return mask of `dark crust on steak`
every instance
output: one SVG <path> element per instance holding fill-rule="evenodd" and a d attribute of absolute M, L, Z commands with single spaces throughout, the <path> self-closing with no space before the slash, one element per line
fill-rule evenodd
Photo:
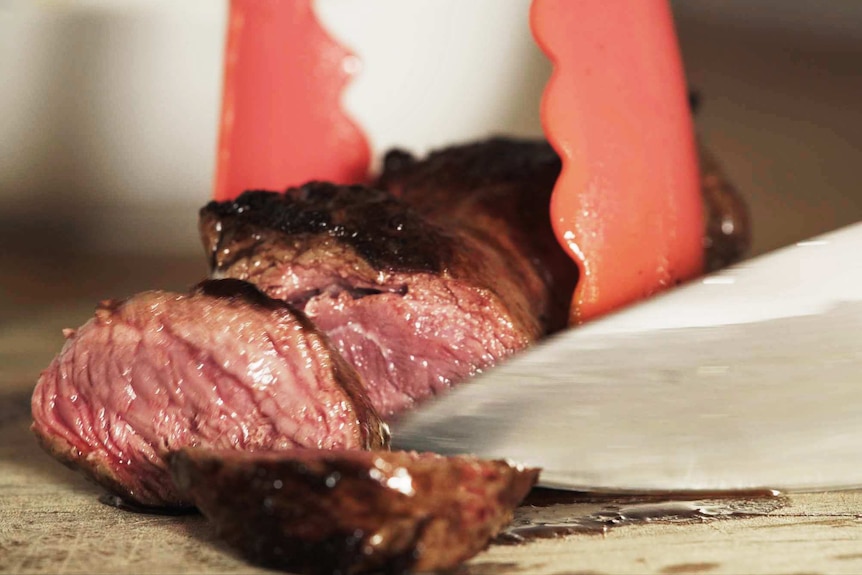
<path fill-rule="evenodd" d="M 457 222 L 457 226 L 484 228 L 494 237 L 502 229 L 514 238 L 513 245 L 502 246 L 507 249 L 525 252 L 543 274 L 551 296 L 551 303 L 547 313 L 553 316 L 566 316 L 577 275 L 552 233 L 547 211 L 553 186 L 561 168 L 559 157 L 547 142 L 494 138 L 487 141 L 456 146 L 433 152 L 421 162 L 402 150 L 391 150 L 384 158 L 384 168 L 377 185 L 389 190 L 435 221 Z M 746 204 L 707 148 L 701 144 L 698 148 L 701 171 L 701 189 L 705 214 L 704 247 L 705 271 L 712 272 L 739 261 L 750 248 L 750 220 Z M 477 219 L 476 214 L 492 214 L 492 219 Z M 551 321 L 550 332 L 562 326 Z M 692 103 L 696 103 L 698 97 L 693 92 Z"/>
<path fill-rule="evenodd" d="M 282 193 L 248 192 L 232 202 L 211 203 L 201 210 L 200 230 L 214 277 L 234 277 L 255 283 L 270 296 L 285 300 L 303 310 L 331 336 L 336 346 L 365 376 L 375 408 L 385 417 L 465 379 L 546 335 L 566 327 L 579 268 L 556 240 L 547 208 L 562 164 L 550 145 L 542 141 L 495 138 L 486 141 L 450 147 L 418 160 L 398 149 L 386 154 L 383 173 L 374 185 L 387 190 L 314 183 Z M 739 229 L 712 242 L 712 235 L 727 231 L 727 188 L 718 176 L 705 174 L 704 193 L 710 237 L 704 240 L 708 258 L 726 263 L 741 254 L 733 251 Z M 454 337 L 438 327 L 441 317 L 460 330 Z M 486 353 L 459 344 L 469 338 L 485 346 Z M 477 304 L 474 294 L 481 294 L 485 303 Z M 491 342 L 505 342 L 493 350 Z"/>
<path fill-rule="evenodd" d="M 284 310 L 292 314 L 296 313 L 286 302 L 268 297 L 252 284 L 238 279 L 228 278 L 219 280 L 204 280 L 194 287 L 192 291 L 211 297 L 231 299 L 242 299 L 252 305 L 272 310 Z M 300 314 L 296 314 L 296 320 L 308 320 Z"/>
<path fill-rule="evenodd" d="M 235 202 L 208 205 L 201 210 L 200 234 L 210 256 L 213 277 L 232 277 L 252 282 L 271 297 L 282 299 L 308 313 L 309 317 L 330 334 L 337 347 L 354 363 L 368 383 L 373 406 L 385 417 L 470 376 L 537 340 L 545 331 L 535 310 L 546 298 L 537 286 L 541 283 L 529 262 L 501 246 L 499 241 L 483 233 L 432 220 L 392 195 L 375 189 L 313 183 L 281 194 L 258 192 L 243 195 Z M 356 238 L 373 238 L 383 226 L 385 241 L 377 241 L 373 250 Z M 279 221 L 293 217 L 331 222 L 321 226 Z M 334 206 L 340 211 L 329 218 L 322 212 Z M 408 260 L 401 256 L 412 251 L 419 255 Z"/>
<path fill-rule="evenodd" d="M 558 243 L 552 229 L 548 209 L 552 192 L 561 168 L 560 159 L 549 144 L 543 141 L 514 139 L 498 137 L 481 142 L 455 146 L 436 151 L 420 162 L 402 150 L 389 151 L 384 160 L 384 169 L 376 185 L 390 191 L 436 223 L 449 225 L 465 231 L 504 254 L 512 275 L 521 278 L 521 286 L 531 303 L 531 312 L 538 320 L 545 334 L 565 327 L 571 298 L 578 276 L 578 268 Z"/>
<path fill-rule="evenodd" d="M 170 465 L 176 482 L 216 526 L 220 535 L 254 562 L 288 570 L 312 573 L 355 573 L 380 570 L 393 573 L 414 570 L 451 569 L 481 551 L 511 519 L 513 510 L 538 479 L 538 470 L 518 468 L 506 462 L 481 460 L 470 457 L 442 457 L 431 454 L 297 450 L 279 453 L 234 453 L 185 448 L 171 456 Z"/>
<path fill-rule="evenodd" d="M 276 230 L 288 236 L 325 234 L 350 246 L 376 268 L 396 271 L 440 273 L 444 271 L 452 258 L 453 248 L 450 237 L 384 192 L 359 186 L 344 187 L 322 182 L 312 182 L 282 193 L 263 191 L 247 191 L 231 202 L 211 202 L 201 210 L 202 219 L 220 221 L 223 232 L 230 230 L 228 237 L 221 236 L 223 240 L 243 242 L 243 238 L 253 238 L 261 229 Z M 219 244 L 209 244 L 210 257 L 217 257 Z"/>
<path fill-rule="evenodd" d="M 496 137 L 484 141 L 453 146 L 433 151 L 425 159 L 417 160 L 409 153 L 399 149 L 388 151 L 384 158 L 384 166 L 378 183 L 387 190 L 396 185 L 402 185 L 405 178 L 438 188 L 441 193 L 451 190 L 467 193 L 495 184 L 519 182 L 554 183 L 561 169 L 561 161 L 549 143 L 539 140 L 524 140 L 501 137 Z M 532 198 L 518 196 L 518 204 L 532 212 L 538 211 L 533 205 Z M 417 198 L 413 201 L 427 205 L 437 204 L 442 211 L 448 210 L 448 206 L 437 203 L 437 198 Z M 508 207 L 488 204 L 483 207 L 491 209 Z M 404 190 L 402 195 L 408 195 L 410 190 Z M 540 206 L 546 211 L 547 206 Z"/>
<path fill-rule="evenodd" d="M 552 231 L 547 210 L 554 185 L 561 168 L 559 157 L 547 142 L 494 138 L 486 141 L 451 147 L 431 153 L 426 159 L 418 160 L 403 150 L 392 150 L 384 158 L 384 169 L 376 185 L 390 191 L 436 222 L 446 221 L 474 231 L 516 256 L 510 263 L 517 265 L 517 254 L 523 254 L 542 275 L 549 298 L 545 306 L 535 309 L 544 318 L 548 331 L 552 332 L 563 327 L 578 273 L 569 257 L 560 247 Z M 741 259 L 750 246 L 750 224 L 746 204 L 724 174 L 715 158 L 704 146 L 700 144 L 701 185 L 706 227 L 704 231 L 705 268 L 707 272 L 723 268 Z M 542 304 L 542 290 L 533 290 L 535 302 Z"/>

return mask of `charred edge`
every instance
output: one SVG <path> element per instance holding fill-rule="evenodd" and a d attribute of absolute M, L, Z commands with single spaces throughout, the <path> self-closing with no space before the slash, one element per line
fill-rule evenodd
<path fill-rule="evenodd" d="M 417 161 L 415 157 L 410 153 L 401 149 L 396 148 L 387 151 L 383 159 L 383 172 L 389 174 L 396 174 L 408 169 L 412 168 Z"/>
<path fill-rule="evenodd" d="M 253 305 L 272 310 L 283 310 L 296 311 L 286 302 L 271 298 L 258 289 L 255 285 L 243 280 L 231 278 L 223 279 L 208 279 L 201 282 L 194 287 L 192 292 L 211 297 L 243 300 Z"/>
<path fill-rule="evenodd" d="M 257 464 L 244 468 L 232 465 L 224 465 L 215 457 L 207 455 L 199 456 L 179 452 L 172 462 L 172 468 L 177 476 L 185 475 L 189 488 L 194 481 L 201 483 L 213 477 L 224 467 L 225 473 L 233 478 L 242 477 L 241 482 L 251 481 L 252 487 L 245 492 L 244 497 L 255 521 L 221 527 L 222 534 L 238 548 L 248 560 L 259 565 L 311 574 L 352 573 L 381 570 L 386 573 L 406 573 L 413 567 L 420 556 L 418 545 L 431 518 L 419 518 L 417 526 L 406 537 L 406 544 L 392 550 L 369 554 L 369 540 L 375 532 L 352 529 L 335 529 L 319 540 L 305 539 L 289 530 L 285 533 L 285 515 L 299 521 L 302 517 L 285 508 L 280 512 L 266 508 L 268 498 L 283 495 L 273 490 L 275 481 L 287 478 L 310 494 L 315 494 L 314 499 L 329 497 L 335 491 L 340 490 L 342 485 L 365 482 L 378 486 L 380 481 L 370 476 L 368 466 L 364 463 L 341 460 L 337 457 L 323 457 L 318 460 L 305 461 L 288 459 Z M 232 479 L 224 483 L 221 487 L 237 485 Z M 338 482 L 330 482 L 333 476 L 339 477 Z"/>
<path fill-rule="evenodd" d="M 354 532 L 336 532 L 322 540 L 313 542 L 277 536 L 248 533 L 234 542 L 249 561 L 263 567 L 273 568 L 311 575 L 324 575 L 360 573 L 378 573 L 392 575 L 410 573 L 420 554 L 417 548 L 422 536 L 421 529 L 417 529 L 411 536 L 413 544 L 395 555 L 377 556 L 367 553 L 369 535 L 363 534 L 359 536 Z M 259 528 L 259 532 L 271 531 L 278 528 L 264 528 Z M 270 521 L 264 520 L 264 526 Z"/>
<path fill-rule="evenodd" d="M 323 182 L 312 182 L 298 188 L 291 188 L 282 193 L 260 190 L 247 191 L 234 200 L 226 202 L 211 202 L 201 210 L 201 218 L 216 218 L 224 221 L 222 226 L 269 229 L 288 235 L 303 235 L 326 234 L 353 248 L 376 269 L 442 273 L 447 267 L 454 254 L 453 239 L 440 228 L 428 222 L 411 208 L 387 192 L 361 186 L 340 186 Z"/>
<path fill-rule="evenodd" d="M 688 93 L 688 101 L 691 113 L 694 115 L 696 115 L 700 109 L 702 104 L 702 96 L 699 90 L 695 89 L 690 89 Z"/>
<path fill-rule="evenodd" d="M 216 271 L 219 267 L 218 255 L 223 237 L 221 231 L 221 223 L 218 217 L 208 211 L 209 204 L 199 210 L 198 232 L 204 246 L 205 253 L 208 261 L 210 271 Z"/>
<path fill-rule="evenodd" d="M 112 493 L 105 493 L 98 497 L 98 501 L 104 505 L 128 512 L 132 513 L 149 515 L 180 516 L 192 515 L 197 513 L 196 507 L 189 505 L 185 505 L 174 507 L 155 506 L 138 504 Z"/>
<path fill-rule="evenodd" d="M 537 175 L 550 171 L 556 174 L 561 170 L 561 160 L 547 141 L 495 137 L 485 141 L 449 147 L 433 151 L 421 162 L 414 161 L 410 155 L 396 149 L 389 152 L 377 185 L 386 189 L 396 187 L 402 177 L 417 181 L 430 182 L 427 178 L 433 174 L 430 180 L 436 186 L 456 186 L 461 189 L 472 189 L 496 183 L 512 183 L 518 181 L 532 181 Z"/>

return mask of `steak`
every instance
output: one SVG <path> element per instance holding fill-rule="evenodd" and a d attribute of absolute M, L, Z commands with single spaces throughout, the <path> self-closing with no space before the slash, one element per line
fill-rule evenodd
<path fill-rule="evenodd" d="M 45 450 L 129 502 L 146 506 L 185 506 L 191 503 L 174 488 L 163 456 L 186 445 L 245 450 L 280 450 L 300 447 L 329 448 L 370 448 L 384 445 L 386 432 L 364 395 L 359 377 L 303 315 L 265 296 L 249 284 L 235 280 L 205 281 L 190 296 L 158 291 L 145 292 L 123 302 L 103 301 L 90 321 L 77 330 L 66 330 L 66 345 L 40 377 L 32 397 L 33 430 Z"/>
<path fill-rule="evenodd" d="M 422 161 L 401 150 L 392 150 L 384 158 L 383 170 L 376 185 L 400 198 L 432 222 L 453 227 L 505 256 L 500 274 L 519 278 L 518 286 L 530 303 L 530 312 L 539 322 L 544 335 L 566 327 L 571 299 L 578 276 L 577 266 L 560 246 L 552 229 L 549 214 L 550 197 L 561 168 L 560 159 L 550 145 L 543 141 L 492 138 L 481 142 L 455 146 L 433 152 Z"/>
<path fill-rule="evenodd" d="M 571 297 L 579 270 L 557 242 L 548 215 L 550 197 L 561 166 L 559 158 L 546 142 L 496 138 L 439 150 L 420 161 L 399 149 L 389 152 L 374 188 L 337 186 L 317 182 L 283 192 L 249 191 L 232 201 L 208 204 L 201 211 L 200 229 L 213 277 L 231 277 L 250 281 L 270 295 L 304 310 L 367 382 L 372 403 L 384 418 L 475 374 L 566 325 Z M 705 253 L 710 271 L 737 261 L 748 247 L 748 222 L 744 204 L 705 150 L 701 150 L 704 165 L 703 190 L 706 214 Z"/>
<path fill-rule="evenodd" d="M 569 298 L 576 282 L 577 268 L 555 241 L 547 216 L 547 207 L 560 162 L 547 143 L 495 140 L 434 156 L 426 162 L 416 162 L 402 153 L 390 153 L 379 185 L 391 191 L 313 183 L 279 193 L 259 191 L 247 192 L 234 201 L 208 204 L 201 212 L 201 235 L 210 258 L 213 277 L 233 277 L 253 282 L 272 297 L 283 299 L 305 311 L 367 382 L 372 403 L 384 417 L 410 407 L 414 402 L 442 391 L 535 342 L 541 336 L 565 325 Z"/>
<path fill-rule="evenodd" d="M 486 141 L 447 148 L 430 154 L 426 159 L 420 160 L 401 150 L 389 151 L 377 185 L 402 198 L 431 219 L 451 222 L 478 233 L 484 232 L 501 242 L 510 242 L 500 247 L 516 254 L 525 254 L 542 272 L 546 289 L 551 295 L 548 313 L 551 331 L 564 326 L 558 322 L 568 319 L 568 309 L 577 276 L 569 258 L 558 245 L 549 222 L 548 211 L 552 189 L 561 168 L 559 158 L 547 143 L 494 138 Z M 698 149 L 701 172 L 701 188 L 705 214 L 704 246 L 706 271 L 715 271 L 738 261 L 750 246 L 750 223 L 746 203 L 729 181 L 713 154 L 701 144 Z M 506 234 L 496 234 L 501 229 L 507 229 Z"/>
<path fill-rule="evenodd" d="M 451 569 L 484 549 L 495 535 L 511 520 L 513 510 L 536 482 L 539 470 L 511 466 L 508 462 L 401 452 L 324 451 L 300 449 L 277 453 L 248 453 L 186 449 L 170 456 L 170 464 L 177 485 L 216 526 L 219 534 L 253 561 L 273 567 L 309 573 L 356 573 L 374 570 L 393 572 Z"/>
<path fill-rule="evenodd" d="M 208 204 L 201 212 L 201 234 L 210 257 L 213 277 L 232 277 L 252 282 L 271 297 L 282 299 L 305 312 L 329 337 L 346 360 L 354 365 L 366 381 L 371 402 L 384 417 L 411 406 L 415 401 L 441 391 L 534 342 L 546 329 L 536 311 L 547 298 L 539 287 L 538 272 L 528 273 L 516 255 L 502 251 L 497 243 L 456 227 L 428 219 L 404 202 L 383 191 L 357 186 L 345 187 L 324 183 L 312 183 L 280 193 L 260 191 L 246 192 L 234 201 Z"/>

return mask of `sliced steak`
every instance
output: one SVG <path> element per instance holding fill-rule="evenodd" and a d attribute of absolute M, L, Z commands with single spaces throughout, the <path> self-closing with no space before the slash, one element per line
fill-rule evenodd
<path fill-rule="evenodd" d="M 426 158 L 418 160 L 402 150 L 391 150 L 385 157 L 383 170 L 377 185 L 403 200 L 432 222 L 454 227 L 506 256 L 504 260 L 508 273 L 520 278 L 519 289 L 524 291 L 529 302 L 531 314 L 538 319 L 544 334 L 566 327 L 571 298 L 578 275 L 577 267 L 560 246 L 552 230 L 549 213 L 550 198 L 561 167 L 559 158 L 550 145 L 543 141 L 492 138 L 481 142 L 455 146 L 433 152 Z"/>
<path fill-rule="evenodd" d="M 561 168 L 558 156 L 546 142 L 495 138 L 486 141 L 456 146 L 433 152 L 426 159 L 418 160 L 402 150 L 393 150 L 386 155 L 378 186 L 391 192 L 434 221 L 444 221 L 492 238 L 516 258 L 527 257 L 540 272 L 549 298 L 536 297 L 536 302 L 547 302 L 548 308 L 536 312 L 548 318 L 546 324 L 551 331 L 564 326 L 577 274 L 569 258 L 559 246 L 550 225 L 548 211 L 552 189 Z M 738 261 L 747 252 L 750 242 L 750 223 L 746 204 L 724 173 L 714 155 L 703 144 L 698 147 L 706 227 L 704 233 L 706 271 L 715 271 Z"/>
<path fill-rule="evenodd" d="M 211 203 L 201 211 L 201 233 L 214 277 L 233 277 L 251 281 L 270 295 L 302 308 L 330 337 L 338 350 L 364 375 L 374 407 L 385 417 L 470 376 L 534 342 L 539 337 L 565 327 L 578 269 L 556 241 L 547 210 L 561 165 L 558 156 L 546 142 L 499 138 L 447 148 L 419 160 L 400 150 L 388 153 L 376 187 L 383 190 L 314 183 L 282 193 L 250 191 L 231 202 Z M 703 190 L 706 210 L 705 250 L 711 269 L 736 261 L 747 247 L 748 229 L 745 207 L 712 162 L 704 170 Z"/>
<path fill-rule="evenodd" d="M 191 503 L 174 489 L 163 457 L 170 451 L 187 445 L 249 450 L 305 447 L 328 448 L 371 448 L 384 444 L 384 429 L 364 395 L 358 376 L 305 317 L 282 302 L 269 299 L 248 283 L 232 280 L 203 282 L 191 296 L 157 291 L 143 293 L 123 302 L 103 302 L 91 320 L 76 331 L 68 330 L 64 347 L 40 378 L 32 398 L 33 429 L 43 447 L 66 464 L 81 471 L 125 500 L 145 506 L 182 506 Z"/>
<path fill-rule="evenodd" d="M 176 483 L 208 518 L 214 521 L 221 536 L 255 562 L 292 571 L 316 573 L 356 573 L 374 570 L 394 573 L 412 569 L 419 571 L 450 569 L 481 551 L 511 519 L 513 511 L 538 479 L 538 470 L 515 467 L 506 462 L 399 452 L 323 451 L 302 449 L 278 453 L 245 453 L 186 449 L 169 457 Z"/>
<path fill-rule="evenodd" d="M 538 279 L 513 262 L 515 256 L 500 250 L 496 243 L 440 222 L 434 223 L 388 193 L 363 187 L 341 187 L 323 183 L 313 183 L 282 193 L 257 191 L 244 193 L 234 201 L 208 204 L 201 212 L 201 235 L 210 255 L 213 277 L 232 277 L 253 282 L 270 296 L 281 299 L 305 311 L 364 377 L 373 406 L 384 416 L 411 406 L 413 402 L 440 391 L 534 342 L 544 331 L 536 306 Z"/>

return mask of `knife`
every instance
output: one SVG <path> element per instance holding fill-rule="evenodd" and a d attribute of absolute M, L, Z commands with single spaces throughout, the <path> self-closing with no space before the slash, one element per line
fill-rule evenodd
<path fill-rule="evenodd" d="M 543 469 L 540 484 L 548 487 L 607 492 L 708 491 L 771 489 L 799 491 L 862 487 L 862 232 L 861 223 L 750 260 L 556 336 L 393 422 L 394 447 L 451 454 L 472 453 L 485 457 L 506 458 Z"/>

